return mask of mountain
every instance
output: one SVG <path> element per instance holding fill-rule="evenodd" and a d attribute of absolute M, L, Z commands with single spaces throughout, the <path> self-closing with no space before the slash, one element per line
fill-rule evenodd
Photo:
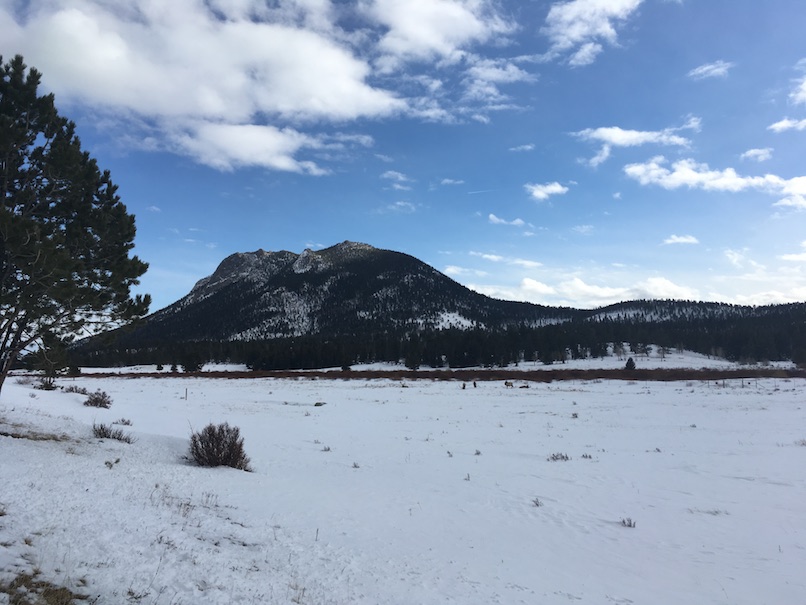
<path fill-rule="evenodd" d="M 470 290 L 417 259 L 403 253 L 379 249 L 362 243 L 345 242 L 319 251 L 307 249 L 300 254 L 285 251 L 237 253 L 225 258 L 213 274 L 200 280 L 186 297 L 150 316 L 137 335 L 145 341 L 170 339 L 185 341 L 220 340 L 251 341 L 312 335 L 329 336 L 354 335 L 448 328 L 473 328 L 496 329 L 514 325 L 538 326 L 571 319 L 576 314 L 572 311 L 509 301 L 494 300 Z"/>
<path fill-rule="evenodd" d="M 649 343 L 739 359 L 806 359 L 806 303 L 757 307 L 686 301 L 630 301 L 591 310 L 551 307 L 489 298 L 463 286 L 410 255 L 347 241 L 323 250 L 236 253 L 224 259 L 213 274 L 200 280 L 183 299 L 151 315 L 136 327 L 115 332 L 111 343 L 108 337 L 89 339 L 73 349 L 83 363 L 175 363 L 181 358 L 186 366 L 213 359 L 245 362 L 254 367 L 279 368 L 345 365 L 358 362 L 411 360 L 411 365 L 505 365 L 522 360 L 562 361 L 570 356 L 605 355 L 615 343 L 632 342 L 636 352 Z"/>

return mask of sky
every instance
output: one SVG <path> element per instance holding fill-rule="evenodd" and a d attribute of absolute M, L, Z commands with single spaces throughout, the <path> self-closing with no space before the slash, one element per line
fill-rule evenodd
<path fill-rule="evenodd" d="M 595 307 L 638 298 L 669 298 L 755 305 L 806 301 L 806 4 L 801 0 L 375 0 L 0 0 L 0 53 L 6 61 L 18 53 L 42 74 L 42 92 L 54 92 L 60 113 L 76 122 L 83 146 L 110 174 L 138 227 L 135 253 L 150 265 L 136 292 L 152 294 L 154 311 L 177 301 L 232 252 L 320 249 L 348 239 L 413 255 L 474 290 L 495 297 L 554 306 Z"/>

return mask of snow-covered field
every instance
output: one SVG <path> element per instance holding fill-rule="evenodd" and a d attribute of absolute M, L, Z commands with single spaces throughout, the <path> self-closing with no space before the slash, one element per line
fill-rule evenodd
<path fill-rule="evenodd" d="M 84 407 L 82 394 L 42 391 L 9 378 L 0 397 L 0 556 L 0 584 L 24 571 L 41 570 L 41 577 L 97 598 L 98 604 L 447 604 L 691 604 L 804 605 L 806 590 L 806 382 L 774 379 L 697 383 L 578 381 L 505 388 L 501 382 L 479 382 L 477 388 L 455 382 L 314 379 L 98 378 L 60 379 L 59 385 L 106 391 L 113 399 L 111 410 Z M 185 460 L 191 429 L 225 421 L 240 428 L 255 472 L 194 467 Z M 92 423 L 110 423 L 129 418 L 134 444 L 92 438 Z M 553 454 L 565 454 L 571 459 L 550 461 Z"/>

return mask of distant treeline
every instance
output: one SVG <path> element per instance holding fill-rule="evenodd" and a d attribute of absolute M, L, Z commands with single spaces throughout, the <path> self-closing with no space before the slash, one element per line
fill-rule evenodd
<path fill-rule="evenodd" d="M 524 362 L 557 363 L 573 359 L 614 355 L 641 358 L 650 343 L 658 348 L 653 353 L 659 355 L 683 349 L 740 362 L 788 360 L 806 363 L 806 319 L 803 305 L 782 305 L 774 313 L 744 315 L 733 313 L 720 317 L 683 316 L 657 321 L 651 319 L 651 308 L 627 318 L 621 316 L 580 319 L 538 327 L 519 326 L 494 330 L 457 328 L 389 333 L 314 335 L 254 341 L 139 342 L 133 338 L 97 339 L 71 348 L 69 356 L 72 365 L 108 367 L 141 364 L 175 365 L 192 369 L 206 362 L 242 363 L 256 370 L 313 369 L 377 362 L 404 362 L 408 368 L 433 367 L 505 367 Z"/>

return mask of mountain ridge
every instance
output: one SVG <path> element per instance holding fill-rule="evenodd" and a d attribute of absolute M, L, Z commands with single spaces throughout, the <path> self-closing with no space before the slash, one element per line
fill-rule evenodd
<path fill-rule="evenodd" d="M 152 314 L 132 330 L 117 332 L 114 350 L 132 352 L 200 349 L 207 342 L 207 356 L 273 358 L 271 365 L 338 363 L 425 357 L 431 365 L 446 363 L 463 365 L 479 362 L 499 365 L 536 357 L 549 364 L 574 355 L 601 355 L 610 342 L 656 343 L 665 347 L 682 346 L 706 354 L 725 352 L 735 358 L 776 359 L 800 355 L 806 336 L 806 303 L 752 307 L 718 303 L 663 300 L 627 301 L 587 310 L 495 299 L 473 291 L 410 255 L 346 240 L 322 250 L 237 252 L 224 258 L 212 274 L 199 280 L 185 297 Z"/>

